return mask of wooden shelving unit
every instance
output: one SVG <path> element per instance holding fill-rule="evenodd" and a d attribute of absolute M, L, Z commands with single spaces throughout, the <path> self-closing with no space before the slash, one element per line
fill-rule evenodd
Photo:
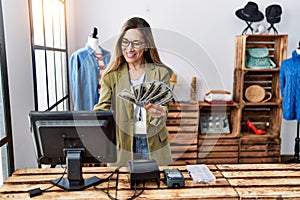
<path fill-rule="evenodd" d="M 282 110 L 281 106 L 282 98 L 280 92 L 280 78 L 279 80 L 280 67 L 282 60 L 286 58 L 287 50 L 287 35 L 269 35 L 241 35 L 236 37 L 236 52 L 234 76 L 234 89 L 233 93 L 234 101 L 240 105 L 241 113 L 241 117 L 239 118 L 240 132 L 239 163 L 265 163 L 280 162 L 280 146 L 281 142 L 280 135 Z M 247 48 L 262 48 L 263 46 L 269 49 L 269 57 L 276 63 L 276 68 L 272 69 L 250 69 L 246 67 L 246 52 Z M 245 97 L 245 90 L 252 85 L 259 85 L 272 94 L 272 98 L 268 101 L 264 103 L 255 103 L 247 101 Z M 247 120 L 249 120 L 254 124 L 256 128 L 266 130 L 266 135 L 257 135 L 247 127 Z"/>
<path fill-rule="evenodd" d="M 169 108 L 168 117 L 166 122 L 169 133 L 169 139 L 172 153 L 173 161 L 174 159 L 173 165 L 177 165 L 196 164 L 198 156 L 198 135 L 199 113 L 199 106 L 194 103 L 182 102 L 182 103 L 179 102 L 175 103 L 169 103 Z"/>
<path fill-rule="evenodd" d="M 204 102 L 198 102 L 198 104 L 193 104 L 186 102 L 171 103 L 167 123 L 170 134 L 171 147 L 175 165 L 182 164 L 204 163 L 208 164 L 215 163 L 275 163 L 280 162 L 280 155 L 281 141 L 280 134 L 282 114 L 279 73 L 281 62 L 286 58 L 288 35 L 266 35 L 240 35 L 236 37 L 236 52 L 234 75 L 233 104 L 211 104 Z M 276 68 L 270 69 L 250 69 L 246 67 L 246 48 L 268 47 L 269 53 L 269 57 L 276 63 Z M 230 133 L 201 133 L 201 116 L 216 113 L 222 113 L 227 116 L 230 124 Z M 255 103 L 247 101 L 245 97 L 245 92 L 246 88 L 254 84 L 262 87 L 272 94 L 272 98 L 268 101 L 264 103 Z M 266 134 L 262 135 L 257 135 L 247 128 L 247 120 L 249 120 L 258 128 L 266 130 Z"/>

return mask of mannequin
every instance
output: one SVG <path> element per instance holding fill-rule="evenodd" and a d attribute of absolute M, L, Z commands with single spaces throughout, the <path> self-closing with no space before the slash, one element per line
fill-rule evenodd
<path fill-rule="evenodd" d="M 296 53 L 299 54 L 300 54 L 300 40 L 299 42 L 297 50 L 296 48 Z"/>
<path fill-rule="evenodd" d="M 281 93 L 283 98 L 282 103 L 283 118 L 286 120 L 297 120 L 297 135 L 295 139 L 295 146 L 294 150 L 295 150 L 294 158 L 288 161 L 288 163 L 300 163 L 299 151 L 300 149 L 300 136 L 299 138 L 300 130 L 300 94 L 299 96 L 300 91 L 298 85 L 298 75 L 300 72 L 300 41 L 297 49 L 292 52 L 292 57 L 282 61 L 280 71 L 280 83 Z"/>
<path fill-rule="evenodd" d="M 92 34 L 88 37 L 87 45 L 88 44 L 93 50 L 95 50 L 96 53 L 101 53 L 100 46 L 99 48 L 99 43 L 97 35 L 98 32 L 96 27 L 94 27 L 93 30 Z"/>
<path fill-rule="evenodd" d="M 99 96 L 99 87 L 101 75 L 103 71 L 108 64 L 110 60 L 110 51 L 106 50 L 99 45 L 98 36 L 98 29 L 94 26 L 92 32 L 88 37 L 87 42 L 85 46 L 76 50 L 70 57 L 70 83 L 72 99 L 73 110 L 93 110 L 94 105 L 98 102 Z"/>

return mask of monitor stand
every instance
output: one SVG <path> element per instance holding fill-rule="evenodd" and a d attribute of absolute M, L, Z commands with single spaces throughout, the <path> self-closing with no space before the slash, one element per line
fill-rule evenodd
<path fill-rule="evenodd" d="M 70 191 L 74 191 L 83 190 L 91 186 L 99 184 L 101 181 L 101 179 L 95 176 L 92 177 L 87 179 L 83 179 L 82 174 L 82 155 L 84 152 L 84 148 L 74 148 L 70 149 L 64 149 L 64 150 L 66 154 L 67 170 L 67 174 L 68 178 L 59 178 L 51 181 L 51 183 L 65 190 Z"/>

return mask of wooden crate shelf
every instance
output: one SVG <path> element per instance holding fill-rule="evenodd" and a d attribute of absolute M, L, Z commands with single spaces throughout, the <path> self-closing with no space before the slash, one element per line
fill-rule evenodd
<path fill-rule="evenodd" d="M 199 117 L 207 115 L 212 115 L 219 114 L 226 115 L 229 121 L 230 133 L 201 133 L 201 129 L 199 128 L 199 137 L 202 138 L 234 138 L 239 137 L 239 133 L 240 133 L 239 129 L 238 122 L 240 115 L 239 108 L 237 104 L 233 104 L 229 106 L 226 103 L 225 105 L 213 104 L 212 105 L 206 104 L 200 102 L 199 105 L 199 111 L 200 115 Z M 201 126 L 201 121 L 199 121 L 199 127 L 202 127 Z"/>
<path fill-rule="evenodd" d="M 261 35 L 241 35 L 236 37 L 236 54 L 234 76 L 234 84 L 233 99 L 240 105 L 241 113 L 239 120 L 241 134 L 240 135 L 239 163 L 265 163 L 280 162 L 280 150 L 281 144 L 280 135 L 282 112 L 281 104 L 282 100 L 280 89 L 280 72 L 281 62 L 286 58 L 287 50 L 287 35 L 274 35 L 265 34 Z M 249 48 L 267 48 L 269 51 L 269 57 L 276 63 L 276 68 L 272 69 L 252 69 L 246 68 L 246 50 Z M 245 97 L 245 90 L 252 85 L 258 85 L 260 86 L 272 94 L 272 98 L 268 102 L 262 103 L 257 103 L 249 102 Z M 250 120 L 255 126 L 257 128 L 265 130 L 267 134 L 261 135 L 255 135 L 253 131 L 248 131 L 247 120 Z"/>
<path fill-rule="evenodd" d="M 239 102 L 249 102 L 245 97 L 245 92 L 248 87 L 254 85 L 258 85 L 265 89 L 266 92 L 270 92 L 272 95 L 272 99 L 267 102 L 279 103 L 280 105 L 281 101 L 280 84 L 279 71 L 259 71 L 258 73 L 258 70 L 254 71 L 247 71 L 235 70 L 235 79 L 234 81 L 236 86 L 234 93 L 234 101 Z"/>
<path fill-rule="evenodd" d="M 249 134 L 241 137 L 241 141 L 239 153 L 239 163 L 267 163 L 280 162 L 280 149 L 281 139 L 277 137 L 277 138 L 270 137 L 267 135 L 259 135 Z"/>
<path fill-rule="evenodd" d="M 197 104 L 193 104 L 184 102 L 178 102 L 174 103 L 169 103 L 169 110 L 167 120 L 166 122 L 169 133 L 169 138 L 171 149 L 173 161 L 172 165 L 178 165 L 195 164 L 197 161 L 197 146 L 198 130 L 198 126 L 199 108 Z"/>
<path fill-rule="evenodd" d="M 198 144 L 199 143 L 198 163 L 212 164 L 213 163 L 238 163 L 239 143 L 239 138 L 234 139 L 230 138 L 231 139 L 225 138 L 213 138 L 207 139 L 199 138 Z"/>
<path fill-rule="evenodd" d="M 274 106 L 267 105 L 263 105 L 259 104 L 260 105 L 250 106 L 244 106 L 242 109 L 242 116 L 240 120 L 241 128 L 241 132 L 248 132 L 247 121 L 248 120 L 249 120 L 254 124 L 256 128 L 262 129 L 267 131 L 268 133 L 277 137 L 280 137 L 281 121 L 281 111 L 282 113 L 281 107 L 276 105 Z"/>
<path fill-rule="evenodd" d="M 269 52 L 269 57 L 275 62 L 276 66 L 280 68 L 281 63 L 283 59 L 285 59 L 287 54 L 287 50 L 288 36 L 286 35 L 277 35 L 264 34 L 260 35 L 240 35 L 236 37 L 236 52 L 235 65 L 236 69 L 240 69 L 247 70 L 245 66 L 246 58 L 246 49 L 249 48 L 261 48 L 265 47 L 268 48 Z"/>

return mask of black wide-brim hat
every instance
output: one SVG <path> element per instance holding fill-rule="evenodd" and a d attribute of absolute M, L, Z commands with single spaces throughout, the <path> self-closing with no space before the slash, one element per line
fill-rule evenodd
<path fill-rule="evenodd" d="M 274 24 L 275 23 L 279 23 L 281 19 L 282 9 L 280 5 L 273 4 L 275 5 L 271 5 L 266 8 L 265 12 L 266 18 L 268 23 Z"/>
<path fill-rule="evenodd" d="M 259 11 L 258 6 L 255 2 L 251 2 L 251 1 L 247 3 L 245 7 L 236 11 L 235 13 L 237 17 L 243 20 L 251 22 L 257 22 L 263 20 L 264 16 L 262 12 Z"/>

